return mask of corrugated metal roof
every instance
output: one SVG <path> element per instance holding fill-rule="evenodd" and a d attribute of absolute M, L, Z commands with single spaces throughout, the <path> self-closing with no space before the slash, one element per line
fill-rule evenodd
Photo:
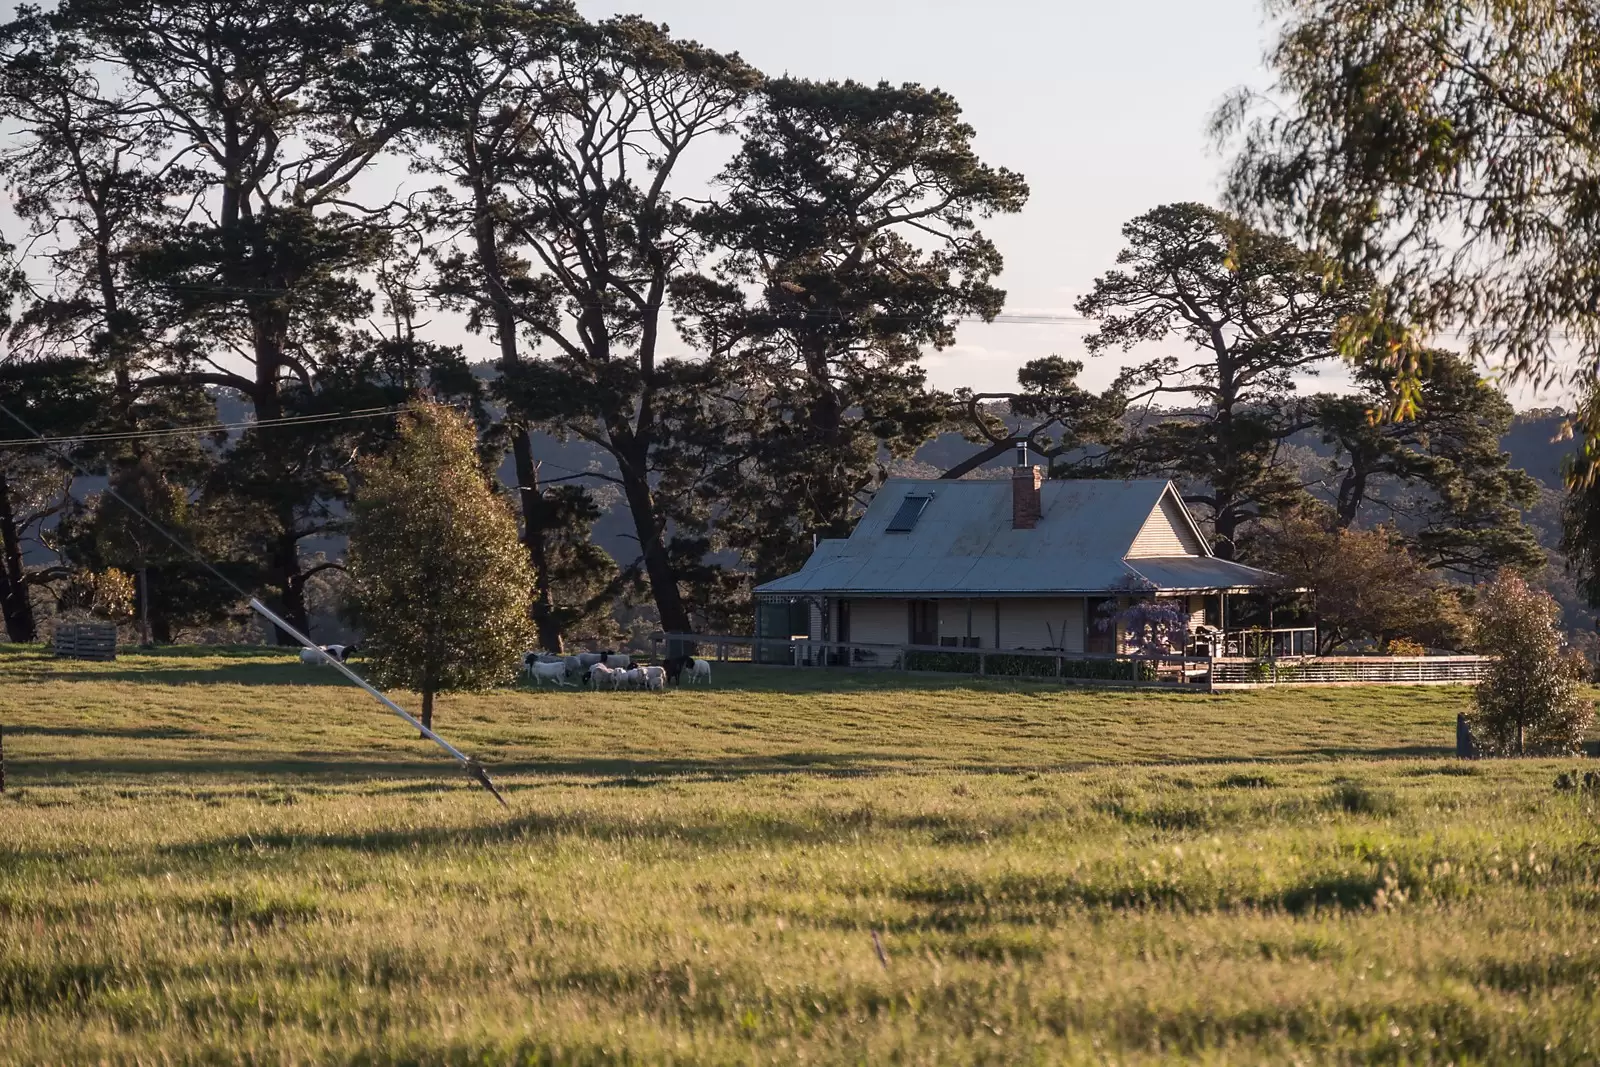
<path fill-rule="evenodd" d="M 1166 492 L 1176 492 L 1166 480 L 1102 481 L 1046 481 L 1041 489 L 1042 518 L 1034 530 L 1013 530 L 1010 480 L 939 481 L 891 479 L 880 491 L 848 540 L 824 540 L 801 571 L 758 587 L 761 595 L 831 594 L 928 596 L 1037 595 L 1101 592 L 1140 586 L 1172 591 L 1262 586 L 1270 577 L 1264 572 L 1206 556 L 1123 559 L 1132 543 Z M 933 496 L 914 529 L 905 534 L 885 531 L 909 493 Z"/>

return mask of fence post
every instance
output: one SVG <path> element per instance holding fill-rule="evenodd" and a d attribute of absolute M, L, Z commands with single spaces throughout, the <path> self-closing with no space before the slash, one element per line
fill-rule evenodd
<path fill-rule="evenodd" d="M 978 674 L 981 677 L 986 675 L 986 655 L 981 651 L 978 652 Z"/>

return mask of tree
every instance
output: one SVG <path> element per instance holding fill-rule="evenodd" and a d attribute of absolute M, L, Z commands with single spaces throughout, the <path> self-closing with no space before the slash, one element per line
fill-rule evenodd
<path fill-rule="evenodd" d="M 36 641 L 38 633 L 31 591 L 67 576 L 70 570 L 65 564 L 31 568 L 25 560 L 25 546 L 30 540 L 44 545 L 43 526 L 64 513 L 71 505 L 72 468 L 61 457 L 31 442 L 25 446 L 0 448 L 0 611 L 9 641 L 21 643 Z M 56 358 L 0 362 L 0 404 L 21 416 L 35 431 L 54 436 L 78 434 L 104 405 L 107 396 L 89 360 Z M 21 426 L 0 415 L 0 438 L 18 442 L 28 437 Z"/>
<path fill-rule="evenodd" d="M 775 78 L 763 84 L 743 128 L 741 148 L 717 180 L 725 198 L 700 214 L 698 228 L 719 254 L 709 274 L 677 279 L 672 293 L 691 339 L 712 356 L 728 362 L 733 382 L 750 388 L 746 401 L 759 420 L 747 431 L 752 463 L 738 471 L 729 497 L 731 542 L 746 552 L 759 581 L 801 566 L 815 538 L 846 537 L 865 500 L 887 474 L 879 454 L 908 457 L 943 425 L 947 401 L 926 389 L 921 353 L 951 345 L 962 316 L 992 319 L 1003 307 L 1004 293 L 993 284 L 1003 264 L 996 246 L 976 228 L 983 218 L 1020 211 L 1029 193 L 1022 176 L 981 162 L 973 148 L 974 131 L 949 93 L 917 86 Z"/>
<path fill-rule="evenodd" d="M 1600 463 L 1594 450 L 1590 447 L 1569 462 L 1567 477 L 1571 488 L 1564 505 L 1561 550 L 1566 558 L 1568 571 L 1575 577 L 1580 591 L 1591 607 L 1600 606 L 1600 476 Z"/>
<path fill-rule="evenodd" d="M 1029 361 L 1018 370 L 1019 391 L 1008 393 L 982 393 L 963 388 L 955 393 L 956 409 L 952 420 L 970 441 L 983 445 L 980 451 L 943 473 L 942 478 L 957 479 L 1010 452 L 1020 442 L 1028 444 L 1031 453 L 1046 460 L 1054 476 L 1104 474 L 1116 469 L 1115 447 L 1124 440 L 1126 401 L 1117 385 L 1098 397 L 1075 383 L 1084 364 L 1052 356 Z M 1003 401 L 1008 419 L 994 409 Z"/>
<path fill-rule="evenodd" d="M 1398 420 L 1381 417 L 1394 400 L 1393 376 L 1375 361 L 1356 367 L 1357 395 L 1321 395 L 1314 402 L 1314 416 L 1324 443 L 1335 447 L 1328 468 L 1340 527 L 1352 527 L 1367 512 L 1376 511 L 1391 522 L 1426 566 L 1467 578 L 1486 578 L 1505 568 L 1534 572 L 1546 564 L 1545 553 L 1521 514 L 1538 500 L 1539 484 L 1523 470 L 1512 468 L 1500 442 L 1512 425 L 1514 411 L 1504 396 L 1476 373 L 1468 360 L 1447 351 L 1428 351 L 1419 362 L 1419 403 L 1414 417 Z"/>
<path fill-rule="evenodd" d="M 1600 89 L 1592 75 L 1600 45 L 1600 19 L 1592 5 L 1545 0 L 1269 0 L 1278 36 L 1267 57 L 1276 84 L 1263 96 L 1240 92 L 1215 118 L 1219 138 L 1238 137 L 1228 201 L 1323 248 L 1345 268 L 1379 274 L 1386 288 L 1366 321 L 1373 326 L 1386 318 L 1411 324 L 1418 335 L 1465 328 L 1475 353 L 1505 362 L 1513 382 L 1560 377 L 1556 358 L 1564 345 L 1592 352 L 1600 340 L 1600 314 L 1592 295 L 1600 254 L 1593 237 L 1600 215 L 1592 177 L 1600 168 Z M 1593 366 L 1583 360 L 1570 375 L 1586 394 Z M 1366 330 L 1349 331 L 1350 352 L 1360 351 Z"/>
<path fill-rule="evenodd" d="M 561 485 L 544 488 L 542 506 L 533 514 L 540 527 L 529 541 L 539 547 L 533 562 L 535 577 L 531 615 L 543 648 L 563 652 L 565 638 L 587 639 L 603 645 L 614 643 L 618 628 L 610 613 L 626 579 L 608 553 L 591 541 L 591 530 L 601 514 L 591 493 L 580 486 Z"/>
<path fill-rule="evenodd" d="M 1197 411 L 1161 414 L 1132 437 L 1122 448 L 1135 469 L 1172 476 L 1184 484 L 1186 500 L 1202 506 L 1213 530 L 1217 554 L 1226 560 L 1236 557 L 1242 527 L 1283 510 L 1302 498 L 1300 483 L 1279 454 L 1283 441 L 1309 423 L 1295 396 L 1297 374 L 1309 374 L 1334 354 L 1333 335 L 1342 318 L 1366 307 L 1367 295 L 1361 286 L 1330 284 L 1328 263 L 1281 238 L 1255 230 L 1238 219 L 1197 203 L 1162 206 L 1129 222 L 1122 230 L 1128 245 L 1118 257 L 1119 268 L 1097 279 L 1092 291 L 1075 305 L 1080 313 L 1100 320 L 1099 329 L 1084 340 L 1092 354 L 1175 338 L 1196 351 L 1193 357 L 1166 356 L 1124 372 L 1119 384 L 1131 405 L 1161 397 L 1185 397 Z"/>
<path fill-rule="evenodd" d="M 1518 756 L 1530 753 L 1567 754 L 1578 751 L 1594 718 L 1593 702 L 1580 698 L 1579 689 L 1588 679 L 1588 666 L 1581 654 L 1568 650 L 1559 630 L 1560 608 L 1548 594 L 1529 588 L 1521 576 L 1506 572 L 1480 592 L 1474 618 L 1480 651 L 1497 658 L 1480 682 L 1475 695 L 1476 710 L 1472 718 L 1475 741 L 1489 754 Z"/>
<path fill-rule="evenodd" d="M 1387 526 L 1364 530 L 1339 527 L 1334 515 L 1326 509 L 1310 506 L 1293 510 L 1265 525 L 1251 546 L 1251 562 L 1279 575 L 1284 589 L 1310 589 L 1315 597 L 1321 651 L 1324 655 L 1349 642 L 1370 641 L 1383 646 L 1398 638 L 1412 638 L 1429 647 L 1458 648 L 1466 636 L 1466 622 L 1457 595 L 1441 583 L 1408 550 L 1403 540 Z"/>
<path fill-rule="evenodd" d="M 514 678 L 532 635 L 529 613 L 533 578 L 513 519 L 478 460 L 476 432 L 468 421 L 447 407 L 429 404 L 403 416 L 399 439 L 388 452 L 360 463 L 362 484 L 354 499 L 348 560 L 352 578 L 351 615 L 366 633 L 363 645 L 378 683 L 420 692 L 423 725 L 431 730 L 436 693 L 481 688 Z"/>
<path fill-rule="evenodd" d="M 427 132 L 440 172 L 457 185 L 439 192 L 432 211 L 457 221 L 469 238 L 468 251 L 441 264 L 443 291 L 470 312 L 472 324 L 493 330 L 501 348 L 499 387 L 512 420 L 587 440 L 606 454 L 633 521 L 642 564 L 665 629 L 683 632 L 691 626 L 669 551 L 672 524 L 662 504 L 670 499 L 658 484 L 663 449 L 670 445 L 659 401 L 676 371 L 659 351 L 672 281 L 692 271 L 701 244 L 693 229 L 694 207 L 675 188 L 683 161 L 709 139 L 732 129 L 760 75 L 740 60 L 670 36 L 665 29 L 631 16 L 590 24 L 557 9 L 544 26 L 496 32 L 486 23 L 467 24 L 441 81 Z M 525 517 L 542 507 L 530 456 L 518 455 Z M 543 352 L 522 351 L 518 336 Z"/>
<path fill-rule="evenodd" d="M 33 319 L 59 339 L 76 330 L 105 354 L 129 397 L 205 387 L 235 391 L 263 422 L 286 414 L 290 389 L 316 390 L 320 357 L 338 348 L 344 329 L 367 315 L 372 301 L 359 276 L 372 267 L 382 247 L 383 211 L 352 202 L 351 187 L 414 117 L 380 77 L 426 84 L 426 67 L 408 67 L 392 46 L 385 6 L 363 0 L 202 0 L 66 0 L 48 13 L 26 6 L 1 31 L 9 113 L 21 123 L 21 137 L 6 166 L 23 193 L 24 216 L 68 235 L 56 259 L 71 269 L 70 283 L 38 304 Z M 320 526 L 308 520 L 328 505 L 317 495 L 339 479 L 307 474 L 303 455 L 260 442 L 252 430 L 221 458 L 227 472 L 209 482 L 236 495 L 266 489 L 267 496 L 240 502 L 234 513 L 266 525 L 252 541 L 268 554 L 259 569 L 260 583 L 277 590 L 290 623 L 304 628 L 302 539 Z"/>

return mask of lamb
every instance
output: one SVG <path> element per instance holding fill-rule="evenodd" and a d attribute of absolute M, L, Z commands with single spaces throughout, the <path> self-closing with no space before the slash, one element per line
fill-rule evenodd
<path fill-rule="evenodd" d="M 641 668 L 632 668 L 621 672 L 620 677 L 623 686 L 630 689 L 638 689 L 644 687 L 646 680 L 646 671 Z"/>
<path fill-rule="evenodd" d="M 692 664 L 691 679 L 694 683 L 709 686 L 711 682 L 711 665 L 709 661 L 702 659 L 695 659 Z"/>
<path fill-rule="evenodd" d="M 648 666 L 643 669 L 645 689 L 656 692 L 664 692 L 666 687 L 666 673 L 664 668 L 660 666 Z"/>
<path fill-rule="evenodd" d="M 590 667 L 587 675 L 590 685 L 597 690 L 604 688 L 615 689 L 619 687 L 620 678 L 618 672 L 613 670 L 602 663 L 596 663 Z"/>

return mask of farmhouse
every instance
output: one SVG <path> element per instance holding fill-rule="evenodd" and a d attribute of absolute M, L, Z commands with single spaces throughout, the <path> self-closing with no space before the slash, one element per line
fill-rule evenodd
<path fill-rule="evenodd" d="M 1018 463 L 1007 480 L 889 480 L 848 539 L 822 541 L 802 570 L 756 588 L 758 636 L 838 643 L 1005 649 L 1057 649 L 1073 655 L 1115 654 L 1124 651 L 1110 617 L 1135 599 L 1176 599 L 1187 615 L 1197 643 L 1203 634 L 1220 654 L 1239 654 L 1241 642 L 1265 643 L 1279 656 L 1315 652 L 1315 633 L 1306 614 L 1273 593 L 1273 574 L 1215 557 L 1173 484 L 1165 480 L 1045 480 L 1021 448 Z"/>

